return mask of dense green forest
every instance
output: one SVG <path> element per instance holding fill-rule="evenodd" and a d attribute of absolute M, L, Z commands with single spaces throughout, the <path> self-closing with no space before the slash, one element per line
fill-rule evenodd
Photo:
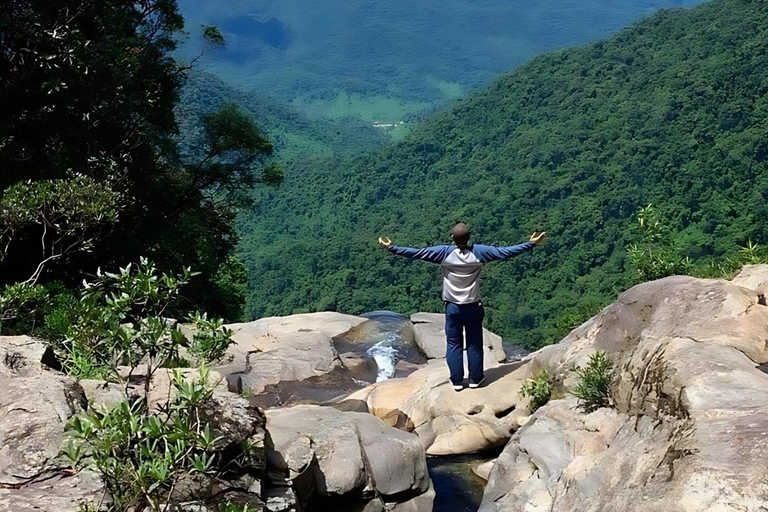
<path fill-rule="evenodd" d="M 485 90 L 426 120 L 401 143 L 357 157 L 298 161 L 288 167 L 280 190 L 259 192 L 256 207 L 241 217 L 239 227 L 244 236 L 239 251 L 250 272 L 249 317 L 327 309 L 353 313 L 385 308 L 404 313 L 420 310 L 441 310 L 438 269 L 425 263 L 404 261 L 376 249 L 376 236 L 387 235 L 398 245 L 420 246 L 447 242 L 450 226 L 459 219 L 470 224 L 477 242 L 506 245 L 523 241 L 534 230 L 548 230 L 552 236 L 542 248 L 509 262 L 488 265 L 484 280 L 487 326 L 511 341 L 532 349 L 557 340 L 574 322 L 610 301 L 639 277 L 628 261 L 627 246 L 642 239 L 634 218 L 641 207 L 655 202 L 677 234 L 675 245 L 696 263 L 730 254 L 749 241 L 768 242 L 766 194 L 768 187 L 768 3 L 755 0 L 716 0 L 690 10 L 662 11 L 602 42 L 540 56 L 502 77 Z"/>
<path fill-rule="evenodd" d="M 185 151 L 198 140 L 203 129 L 201 120 L 206 113 L 216 110 L 229 103 L 235 103 L 250 114 L 258 123 L 259 128 L 268 135 L 275 151 L 282 162 L 302 158 L 312 158 L 359 153 L 384 144 L 388 140 L 384 133 L 357 118 L 349 117 L 334 119 L 312 119 L 287 103 L 276 100 L 266 95 L 228 84 L 214 75 L 199 69 L 193 69 L 187 75 L 180 91 L 180 100 L 176 110 L 176 117 L 179 128 L 179 143 Z"/>
<path fill-rule="evenodd" d="M 372 0 L 326 0 L 319 2 L 292 2 L 277 0 L 211 2 L 200 0 L 179 0 L 192 39 L 181 49 L 194 56 L 201 46 L 201 25 L 218 25 L 227 44 L 209 53 L 199 62 L 227 82 L 292 102 L 305 113 L 332 118 L 356 115 L 370 123 L 408 121 L 412 115 L 490 83 L 498 75 L 542 52 L 597 40 L 661 8 L 696 5 L 702 0 L 552 0 L 536 3 L 525 0 L 399 0 L 384 3 Z"/>
<path fill-rule="evenodd" d="M 232 253 L 237 237 L 232 227 L 236 209 L 249 203 L 248 192 L 258 184 L 277 184 L 283 175 L 271 159 L 274 148 L 247 111 L 231 103 L 221 103 L 206 111 L 197 110 L 197 131 L 184 135 L 185 144 L 179 144 L 175 111 L 188 66 L 172 57 L 184 23 L 175 0 L 38 1 L 26 0 L 0 3 L 0 327 L 14 317 L 33 316 L 16 313 L 20 301 L 30 307 L 33 299 L 60 294 L 95 276 L 98 268 L 114 269 L 138 262 L 141 256 L 149 256 L 163 268 L 177 271 L 190 265 L 202 274 L 186 289 L 186 301 L 233 320 L 241 316 L 245 289 L 245 269 Z M 215 47 L 221 43 L 209 37 L 205 44 Z"/>

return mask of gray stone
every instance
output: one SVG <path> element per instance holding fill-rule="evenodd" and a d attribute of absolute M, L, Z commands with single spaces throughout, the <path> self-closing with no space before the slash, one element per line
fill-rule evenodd
<path fill-rule="evenodd" d="M 230 347 L 226 361 L 215 369 L 226 376 L 231 390 L 240 393 L 246 390 L 254 394 L 261 394 L 266 387 L 285 381 L 300 381 L 328 373 L 342 364 L 333 346 L 333 338 L 342 335 L 367 319 L 331 312 L 316 313 L 266 318 L 253 322 L 229 325 L 236 343 Z"/>
<path fill-rule="evenodd" d="M 64 428 L 67 421 L 75 414 L 84 412 L 86 403 L 84 394 L 74 379 L 53 374 L 42 373 L 34 377 L 20 377 L 3 379 L 3 390 L 0 394 L 0 484 L 19 484 L 35 478 L 47 472 L 61 469 L 67 466 L 58 456 L 64 440 Z"/>
<path fill-rule="evenodd" d="M 82 471 L 74 475 L 69 476 L 62 473 L 51 474 L 42 479 L 21 484 L 18 488 L 0 487 L 0 510 L 11 512 L 78 512 L 82 511 L 81 505 L 97 505 L 106 499 L 105 494 L 105 487 L 98 474 L 88 471 Z"/>
<path fill-rule="evenodd" d="M 389 427 L 373 416 L 363 413 L 345 412 L 326 407 L 306 405 L 267 411 L 268 427 L 277 451 L 282 455 L 293 476 L 301 474 L 309 468 L 314 468 L 316 492 L 321 496 L 360 496 L 365 491 L 373 491 L 382 496 L 408 495 L 414 497 L 428 492 L 430 484 L 423 448 L 415 436 Z"/>
<path fill-rule="evenodd" d="M 46 373 L 51 369 L 60 369 L 53 353 L 45 342 L 26 336 L 0 336 L 0 378 L 7 377 L 33 376 Z"/>
<path fill-rule="evenodd" d="M 748 289 L 722 280 L 704 280 L 678 276 L 639 285 L 622 294 L 617 301 L 565 338 L 560 344 L 543 349 L 532 356 L 529 364 L 546 368 L 556 381 L 556 389 L 572 389 L 577 379 L 572 369 L 585 363 L 596 350 L 606 351 L 615 364 L 616 372 L 610 391 L 611 407 L 587 414 L 573 397 L 552 401 L 540 409 L 514 434 L 492 469 L 480 512 L 603 510 L 655 512 L 678 510 L 689 512 L 720 511 L 761 511 L 768 501 L 768 442 L 768 375 L 762 370 L 768 361 L 768 307 L 761 304 L 756 288 L 761 274 L 754 268 L 748 269 L 752 285 L 737 279 Z"/>

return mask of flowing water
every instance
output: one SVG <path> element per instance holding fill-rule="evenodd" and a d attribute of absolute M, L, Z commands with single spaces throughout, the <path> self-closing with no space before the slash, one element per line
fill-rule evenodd
<path fill-rule="evenodd" d="M 251 398 L 252 403 L 266 408 L 283 407 L 299 403 L 330 404 L 340 397 L 345 396 L 374 382 L 407 376 L 427 361 L 415 342 L 412 326 L 408 317 L 387 311 L 377 311 L 362 315 L 369 320 L 357 326 L 345 335 L 334 339 L 334 345 L 344 366 L 324 375 L 297 382 L 282 382 L 278 385 L 268 387 L 263 394 Z M 472 467 L 488 459 L 490 454 L 472 454 L 470 455 L 428 457 L 429 472 L 435 488 L 436 496 L 433 511 L 438 512 L 476 512 L 481 502 L 485 482 L 472 472 Z M 357 505 L 347 507 L 338 504 L 334 508 L 340 512 L 360 510 Z M 340 408 L 352 407 L 352 411 L 358 405 L 349 401 L 333 404 Z"/>

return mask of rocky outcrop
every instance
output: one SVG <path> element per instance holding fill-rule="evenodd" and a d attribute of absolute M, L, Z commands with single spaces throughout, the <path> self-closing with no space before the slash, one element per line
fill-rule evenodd
<path fill-rule="evenodd" d="M 128 368 L 119 369 L 128 382 L 127 386 L 92 380 L 77 381 L 54 370 L 46 364 L 52 356 L 43 342 L 25 337 L 0 337 L 0 383 L 4 391 L 0 395 L 0 510 L 76 512 L 83 506 L 110 500 L 99 475 L 90 471 L 73 472 L 69 462 L 59 455 L 65 441 L 66 422 L 75 415 L 85 413 L 89 407 L 110 406 L 128 397 L 143 396 L 145 379 L 140 370 L 134 371 L 128 380 Z M 252 509 L 261 502 L 262 486 L 267 492 L 271 483 L 263 478 L 266 472 L 266 452 L 272 445 L 265 428 L 266 420 L 262 412 L 237 395 L 229 392 L 224 377 L 212 371 L 209 380 L 215 387 L 212 398 L 201 410 L 202 420 L 209 424 L 216 441 L 217 456 L 225 460 L 228 453 L 238 457 L 238 475 L 230 470 L 226 478 L 214 479 L 205 476 L 178 484 L 174 491 L 175 510 L 206 510 L 202 502 L 218 502 L 248 503 Z M 165 409 L 174 395 L 168 370 L 158 370 L 149 385 L 149 405 L 152 410 Z M 187 380 L 200 378 L 197 370 L 181 370 Z M 240 446 L 249 446 L 247 454 L 242 456 Z M 188 505 L 177 505 L 187 500 Z"/>
<path fill-rule="evenodd" d="M 215 369 L 227 377 L 230 390 L 241 393 L 245 391 L 252 394 L 262 393 L 268 386 L 287 381 L 299 381 L 326 374 L 342 365 L 333 345 L 333 338 L 343 334 L 367 319 L 330 312 L 322 312 L 281 317 L 270 317 L 247 323 L 230 325 L 235 343 L 229 349 L 227 362 Z"/>
<path fill-rule="evenodd" d="M 421 312 L 411 315 L 415 340 L 420 348 L 429 359 L 444 359 L 446 355 L 445 315 L 441 313 L 425 313 Z M 483 328 L 484 354 L 485 362 L 504 362 L 507 358 L 501 337 Z"/>
<path fill-rule="evenodd" d="M 526 411 L 527 402 L 520 397 L 518 392 L 523 381 L 530 376 L 530 367 L 521 363 L 498 364 L 486 369 L 486 385 L 477 389 L 465 389 L 459 392 L 454 391 L 449 381 L 449 373 L 444 361 L 434 361 L 404 379 L 396 379 L 378 383 L 350 395 L 345 402 L 364 402 L 370 412 L 388 424 L 417 434 L 429 455 L 440 455 L 469 453 L 503 445 L 508 441 L 512 432 L 518 428 L 520 419 L 528 415 Z"/>
<path fill-rule="evenodd" d="M 348 501 L 354 498 L 367 505 L 365 510 L 389 510 L 423 512 L 431 511 L 433 498 L 423 448 L 414 435 L 389 427 L 375 417 L 364 413 L 344 412 L 332 408 L 309 405 L 267 411 L 268 428 L 274 441 L 275 451 L 271 457 L 286 473 L 301 501 L 311 503 L 324 499 L 343 498 Z"/>
<path fill-rule="evenodd" d="M 0 382 L 2 389 L 0 396 L 0 510 L 29 511 L 36 510 L 77 511 L 80 503 L 96 503 L 104 493 L 104 485 L 98 477 L 88 472 L 72 475 L 67 464 L 59 455 L 64 438 L 64 425 L 74 415 L 84 412 L 87 405 L 84 393 L 75 380 L 50 370 L 43 362 L 52 356 L 43 342 L 25 336 L 17 337 L 0 337 Z"/>
<path fill-rule="evenodd" d="M 571 370 L 598 350 L 606 351 L 615 364 L 616 371 L 610 394 L 612 406 L 587 414 L 572 397 L 552 401 L 540 409 L 516 432 L 493 467 L 480 512 L 601 510 L 644 511 L 765 511 L 768 500 L 768 385 L 768 309 L 757 290 L 768 278 L 765 267 L 748 268 L 733 282 L 674 277 L 639 285 L 622 294 L 616 302 L 566 337 L 560 344 L 543 349 L 532 357 L 530 365 L 545 367 L 554 378 L 560 395 L 573 387 L 576 377 Z"/>
<path fill-rule="evenodd" d="M 489 460 L 477 465 L 477 466 L 472 468 L 473 473 L 483 480 L 488 481 L 491 472 L 496 461 L 496 459 L 492 459 L 494 460 Z"/>

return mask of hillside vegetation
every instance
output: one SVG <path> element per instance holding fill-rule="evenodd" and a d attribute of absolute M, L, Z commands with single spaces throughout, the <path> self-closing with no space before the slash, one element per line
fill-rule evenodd
<path fill-rule="evenodd" d="M 189 73 L 180 92 L 180 100 L 176 110 L 176 118 L 179 125 L 180 141 L 183 149 L 187 150 L 199 140 L 203 130 L 201 120 L 207 112 L 213 111 L 233 102 L 252 115 L 261 130 L 268 134 L 276 152 L 282 161 L 299 158 L 347 155 L 374 148 L 388 141 L 383 132 L 356 118 L 326 119 L 311 119 L 290 104 L 234 86 L 207 72 L 195 70 Z"/>
<path fill-rule="evenodd" d="M 412 115 L 489 83 L 500 74 L 541 52 L 593 41 L 661 8 L 696 5 L 702 0 L 551 0 L 543 3 L 520 0 L 418 0 L 383 2 L 367 0 L 327 0 L 320 2 L 288 2 L 281 0 L 206 2 L 199 0 L 179 0 L 192 38 L 185 51 L 194 56 L 202 42 L 200 25 L 218 25 L 227 44 L 204 58 L 205 67 L 228 83 L 238 85 L 294 102 L 304 112 L 333 119 L 353 114 L 370 123 L 408 121 Z"/>
<path fill-rule="evenodd" d="M 545 247 L 511 261 L 487 267 L 484 288 L 488 327 L 511 341 L 532 348 L 554 341 L 576 322 L 609 301 L 638 278 L 628 263 L 627 246 L 642 237 L 634 219 L 641 206 L 656 203 L 679 235 L 674 241 L 695 263 L 730 254 L 749 241 L 768 242 L 766 196 L 768 192 L 768 4 L 762 1 L 716 0 L 693 9 L 661 12 L 605 41 L 541 56 L 502 77 L 487 89 L 430 118 L 401 143 L 358 158 L 317 160 L 289 167 L 281 190 L 261 192 L 257 207 L 240 219 L 241 255 L 251 272 L 249 313 L 252 317 L 329 309 L 350 313 L 386 308 L 401 312 L 441 308 L 438 269 L 427 264 L 399 259 L 376 249 L 376 236 L 389 235 L 396 244 L 416 246 L 447 242 L 450 226 L 459 219 L 471 224 L 477 242 L 507 244 L 523 241 L 535 229 L 552 233 Z"/>

